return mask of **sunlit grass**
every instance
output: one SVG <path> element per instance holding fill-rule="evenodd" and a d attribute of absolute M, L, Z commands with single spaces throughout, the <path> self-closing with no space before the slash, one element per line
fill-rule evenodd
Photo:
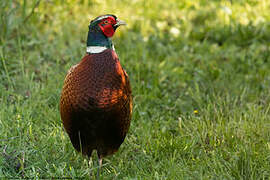
<path fill-rule="evenodd" d="M 113 39 L 121 63 L 129 74 L 132 86 L 134 99 L 134 110 L 130 131 L 118 153 L 105 159 L 101 177 L 105 179 L 270 179 L 270 125 L 269 121 L 270 53 L 270 2 L 266 0 L 212 1 L 201 0 L 183 1 L 172 0 L 168 1 L 71 1 L 43 1 L 35 8 L 36 1 L 0 1 L 0 177 L 46 178 L 59 177 L 88 177 L 88 161 L 75 151 L 62 127 L 59 112 L 59 98 L 64 78 L 68 69 L 82 58 L 85 53 L 85 44 L 89 21 L 100 14 L 113 13 L 127 22 L 128 26 L 120 28 Z M 96 169 L 95 163 L 90 167 Z M 97 161 L 94 155 L 92 161 Z M 31 17 L 27 18 L 33 10 Z"/>

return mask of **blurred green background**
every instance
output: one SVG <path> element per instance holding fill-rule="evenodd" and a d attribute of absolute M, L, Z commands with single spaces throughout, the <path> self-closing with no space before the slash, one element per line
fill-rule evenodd
<path fill-rule="evenodd" d="M 32 0 L 0 0 L 0 177 L 40 178 L 65 177 L 88 177 L 88 161 L 74 150 L 62 126 L 59 113 L 59 99 L 64 78 L 68 69 L 79 61 L 85 54 L 87 33 L 90 20 L 100 15 L 110 13 L 127 22 L 127 26 L 118 29 L 113 39 L 121 63 L 129 75 L 133 89 L 134 107 L 132 123 L 128 136 L 118 152 L 113 156 L 105 158 L 101 179 L 270 179 L 270 119 L 269 115 L 270 83 L 270 1 L 266 0 L 192 0 L 143 1 L 137 0 L 78 1 L 72 0 Z M 96 167 L 93 163 L 91 167 L 95 171 Z M 93 161 L 97 160 L 94 154 Z"/>

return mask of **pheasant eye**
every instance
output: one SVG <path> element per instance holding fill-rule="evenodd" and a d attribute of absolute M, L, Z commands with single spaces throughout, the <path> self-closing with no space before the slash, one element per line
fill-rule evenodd
<path fill-rule="evenodd" d="M 105 19 L 104 24 L 108 24 L 108 21 L 106 20 Z"/>

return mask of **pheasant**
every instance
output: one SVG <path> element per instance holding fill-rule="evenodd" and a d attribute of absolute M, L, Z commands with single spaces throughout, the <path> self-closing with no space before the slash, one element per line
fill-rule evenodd
<path fill-rule="evenodd" d="M 87 47 L 86 54 L 79 63 L 71 67 L 65 78 L 60 101 L 60 112 L 63 125 L 69 137 L 74 148 L 78 151 L 90 158 L 93 150 L 97 150 L 98 162 L 99 166 L 98 171 L 98 177 L 103 158 L 116 152 L 124 140 L 129 129 L 132 112 L 132 97 L 130 84 L 128 76 L 124 69 L 122 68 L 110 37 L 112 37 L 119 26 L 126 23 L 118 19 L 115 15 L 108 14 L 97 17 L 90 22 L 87 43 Z"/>

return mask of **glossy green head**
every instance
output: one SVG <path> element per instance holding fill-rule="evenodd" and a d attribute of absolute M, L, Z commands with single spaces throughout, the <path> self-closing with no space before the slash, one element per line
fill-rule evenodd
<path fill-rule="evenodd" d="M 88 35 L 87 42 L 87 47 L 92 46 L 99 46 L 108 48 L 113 49 L 113 45 L 111 40 L 110 37 L 112 37 L 114 34 L 116 30 L 120 25 L 124 25 L 126 23 L 122 22 L 124 21 L 118 20 L 116 16 L 111 14 L 106 14 L 108 15 L 103 15 L 96 18 L 90 22 Z"/>

